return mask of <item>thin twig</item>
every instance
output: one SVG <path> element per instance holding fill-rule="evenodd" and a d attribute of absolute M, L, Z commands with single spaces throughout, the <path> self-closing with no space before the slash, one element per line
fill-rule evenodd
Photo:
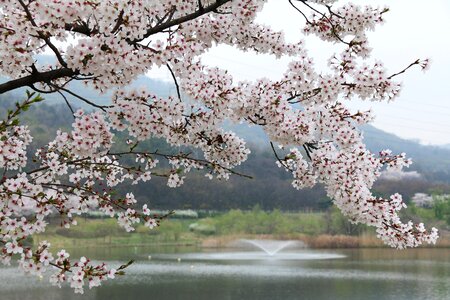
<path fill-rule="evenodd" d="M 114 106 L 106 106 L 98 105 L 87 99 L 67 89 L 56 85 L 51 83 L 49 83 L 49 85 L 54 87 L 55 89 L 64 91 L 65 92 L 75 97 L 92 106 L 100 109 L 106 112 L 106 108 L 111 108 Z"/>
<path fill-rule="evenodd" d="M 386 78 L 388 79 L 392 79 L 394 77 L 404 73 L 410 68 L 415 65 L 421 64 L 420 63 L 420 59 L 418 59 L 412 63 L 401 71 L 397 73 L 393 74 Z"/>
<path fill-rule="evenodd" d="M 307 145 L 308 144 L 303 144 L 303 147 L 307 155 L 310 160 L 311 161 L 312 161 L 311 154 L 310 156 L 310 151 Z"/>
<path fill-rule="evenodd" d="M 350 46 L 354 45 L 350 42 L 350 43 L 343 40 L 337 33 L 336 25 L 332 22 L 332 20 L 323 13 L 318 10 L 309 4 L 308 4 L 306 0 L 296 0 L 298 1 L 323 17 L 330 25 L 332 30 L 331 31 L 331 32 L 335 38 L 339 40 L 340 42 L 349 46 Z M 331 13 L 331 8 L 329 8 L 328 9 Z"/>
<path fill-rule="evenodd" d="M 182 102 L 180 90 L 180 88 L 175 75 L 169 64 L 167 63 L 166 65 L 170 72 L 174 81 L 176 88 L 178 98 L 180 102 Z"/>
<path fill-rule="evenodd" d="M 304 18 L 307 23 L 308 24 L 312 24 L 304 13 L 297 7 L 296 7 L 292 1 L 293 0 L 289 0 L 290 5 L 300 13 Z"/>
<path fill-rule="evenodd" d="M 58 92 L 63 98 L 66 104 L 70 110 L 73 116 L 74 116 L 75 113 L 72 107 L 67 98 L 61 91 L 57 90 L 57 94 Z"/>
<path fill-rule="evenodd" d="M 220 7 L 231 1 L 232 0 L 217 0 L 212 2 L 213 3 L 205 7 L 201 10 L 197 10 L 191 13 L 158 25 L 148 29 L 146 33 L 140 38 L 130 41 L 132 45 L 133 44 L 140 42 L 154 34 L 158 33 L 173 26 L 181 24 L 195 19 L 199 17 L 208 13 L 216 11 Z"/>
<path fill-rule="evenodd" d="M 134 155 L 151 156 L 153 155 L 166 158 L 166 159 L 170 159 L 174 158 L 179 159 L 184 159 L 196 162 L 204 166 L 208 166 L 212 168 L 219 168 L 227 171 L 234 175 L 251 179 L 253 179 L 253 177 L 249 175 L 243 174 L 235 171 L 230 168 L 225 167 L 217 163 L 208 161 L 208 160 L 189 157 L 188 158 L 189 154 L 181 154 L 177 155 L 160 153 L 157 151 L 152 152 L 115 152 L 117 153 L 111 152 L 106 153 L 111 156 Z"/>
<path fill-rule="evenodd" d="M 274 145 L 272 141 L 270 141 L 271 148 L 277 160 L 280 164 L 284 166 L 284 168 L 292 172 L 294 171 L 286 165 L 285 161 L 281 159 L 278 155 L 278 154 L 275 149 Z"/>

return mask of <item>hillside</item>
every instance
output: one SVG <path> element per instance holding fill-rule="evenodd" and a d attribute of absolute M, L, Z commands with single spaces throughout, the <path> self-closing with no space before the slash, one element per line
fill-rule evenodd
<path fill-rule="evenodd" d="M 383 131 L 372 126 L 365 126 L 361 129 L 364 133 L 364 140 L 368 148 L 372 151 L 378 151 L 385 148 L 391 149 L 395 153 L 399 153 L 404 152 L 413 159 L 414 163 L 411 167 L 412 170 L 416 170 L 420 172 L 425 172 L 434 171 L 441 172 L 450 171 L 450 149 L 446 149 L 438 146 L 428 146 L 422 145 L 414 141 L 402 139 L 393 134 Z"/>

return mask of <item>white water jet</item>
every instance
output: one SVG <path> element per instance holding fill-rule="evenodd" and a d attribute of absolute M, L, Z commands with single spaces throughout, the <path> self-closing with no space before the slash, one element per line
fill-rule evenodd
<path fill-rule="evenodd" d="M 214 252 L 187 253 L 177 257 L 178 254 L 164 254 L 158 255 L 156 260 L 160 259 L 165 260 L 172 260 L 178 257 L 182 257 L 184 261 L 209 260 L 210 261 L 220 261 L 224 260 L 235 261 L 261 260 L 262 261 L 285 260 L 313 260 L 336 259 L 341 259 L 346 257 L 345 255 L 336 253 L 329 253 L 321 251 L 306 250 L 307 246 L 304 242 L 300 241 L 287 240 L 283 241 L 275 240 L 260 240 L 240 239 L 229 243 L 227 248 Z M 242 251 L 233 251 L 238 249 Z"/>
<path fill-rule="evenodd" d="M 253 246 L 265 252 L 267 255 L 272 256 L 276 255 L 279 252 L 289 247 L 291 248 L 295 246 L 296 248 L 300 247 L 301 248 L 305 248 L 304 244 L 298 241 L 290 241 L 268 240 L 253 240 L 243 239 L 238 241 L 241 243 L 245 243 Z"/>

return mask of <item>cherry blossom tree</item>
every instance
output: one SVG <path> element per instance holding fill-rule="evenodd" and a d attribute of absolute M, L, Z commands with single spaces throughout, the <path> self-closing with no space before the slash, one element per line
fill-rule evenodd
<path fill-rule="evenodd" d="M 370 190 L 382 169 L 400 169 L 412 163 L 404 154 L 395 155 L 386 149 L 375 155 L 366 149 L 358 125 L 372 121 L 371 111 L 350 111 L 342 100 L 357 98 L 370 101 L 391 101 L 399 94 L 400 84 L 394 79 L 413 66 L 427 68 L 428 60 L 417 60 L 399 72 L 389 74 L 381 62 L 372 59 L 367 34 L 383 21 L 388 8 L 364 7 L 352 4 L 336 5 L 333 0 L 287 0 L 304 20 L 303 34 L 317 36 L 326 42 L 339 45 L 326 70 L 317 70 L 300 37 L 297 43 L 286 43 L 283 33 L 254 21 L 266 1 L 259 0 L 129 0 L 0 0 L 0 74 L 10 79 L 0 85 L 0 94 L 24 87 L 30 91 L 0 123 L 0 168 L 4 172 L 0 182 L 0 256 L 5 265 L 15 258 L 26 273 L 40 274 L 47 269 L 52 270 L 51 282 L 57 286 L 66 281 L 79 293 L 87 283 L 90 288 L 100 285 L 102 281 L 124 273 L 127 264 L 112 270 L 104 264 L 96 265 L 84 257 L 76 262 L 64 249 L 52 255 L 49 243 L 43 242 L 35 249 L 23 245 L 24 238 L 45 231 L 49 214 L 56 210 L 66 228 L 77 224 L 73 217 L 97 209 L 115 218 L 126 231 L 133 231 L 136 224 L 143 223 L 151 229 L 167 216 L 153 215 L 147 205 L 138 208 L 132 192 L 121 198 L 112 192 L 120 185 L 138 184 L 157 176 L 167 177 L 167 186 L 178 188 L 191 170 L 202 169 L 209 178 L 225 179 L 238 174 L 234 168 L 244 162 L 250 153 L 243 139 L 222 128 L 225 120 L 237 123 L 243 122 L 262 127 L 270 139 L 275 162 L 293 175 L 293 188 L 302 189 L 321 183 L 336 206 L 353 222 L 374 226 L 379 238 L 389 245 L 400 249 L 435 242 L 438 236 L 435 228 L 427 231 L 423 224 L 403 223 L 397 213 L 405 205 L 398 193 L 387 199 L 374 196 Z M 225 44 L 242 50 L 292 58 L 280 80 L 236 81 L 226 70 L 202 64 L 202 55 L 212 47 Z M 32 139 L 29 128 L 20 124 L 21 112 L 45 98 L 46 93 L 59 93 L 74 115 L 71 132 L 58 131 L 54 139 L 35 153 L 27 153 Z M 131 90 L 126 88 L 132 80 L 156 67 L 164 67 L 170 71 L 177 89 L 177 96 L 161 98 L 146 90 Z M 114 91 L 110 104 L 102 105 L 71 91 L 67 84 L 73 81 L 81 81 L 101 92 Z M 163 153 L 155 149 L 139 150 L 139 143 L 152 138 L 161 138 L 180 152 Z M 73 110 L 65 97 L 71 95 L 92 106 L 93 111 Z M 113 145 L 118 131 L 128 135 L 126 151 L 115 151 Z M 56 62 L 47 66 L 39 63 L 39 55 L 50 50 Z M 283 152 L 283 145 L 291 149 Z"/>

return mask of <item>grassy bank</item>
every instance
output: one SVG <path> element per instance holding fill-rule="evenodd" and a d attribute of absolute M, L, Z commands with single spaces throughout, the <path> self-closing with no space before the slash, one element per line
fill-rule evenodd
<path fill-rule="evenodd" d="M 369 247 L 383 247 L 382 242 L 377 239 L 374 230 L 365 226 L 351 224 L 336 210 L 332 209 L 325 212 L 298 212 L 292 213 L 277 211 L 265 212 L 256 207 L 250 211 L 232 210 L 226 213 L 218 214 L 211 217 L 197 218 L 172 219 L 164 221 L 159 228 L 149 230 L 143 226 L 138 226 L 134 232 L 128 233 L 118 226 L 114 219 L 99 219 L 81 218 L 77 219 L 78 225 L 69 229 L 61 228 L 55 219 L 45 233 L 34 237 L 34 245 L 43 240 L 47 240 L 57 247 L 65 247 L 69 248 L 80 247 L 86 248 L 93 247 L 153 246 L 158 245 L 195 245 L 203 247 L 227 247 L 231 241 L 242 238 L 263 239 L 298 240 L 303 242 L 312 248 L 346 248 Z M 437 247 L 450 247 L 450 236 L 443 230 Z"/>
<path fill-rule="evenodd" d="M 62 228 L 56 224 L 49 225 L 45 233 L 34 236 L 34 244 L 38 244 L 41 240 L 47 240 L 53 245 L 59 247 L 109 247 L 159 245 L 170 245 L 174 244 L 179 245 L 185 244 L 190 245 L 199 243 L 195 233 L 189 232 L 188 227 L 191 221 L 187 220 L 168 220 L 164 222 L 164 226 L 151 230 L 143 226 L 138 226 L 134 232 L 128 233 L 122 228 L 118 226 L 115 219 L 91 219 L 79 218 L 77 221 L 78 225 L 74 226 L 69 229 Z"/>

